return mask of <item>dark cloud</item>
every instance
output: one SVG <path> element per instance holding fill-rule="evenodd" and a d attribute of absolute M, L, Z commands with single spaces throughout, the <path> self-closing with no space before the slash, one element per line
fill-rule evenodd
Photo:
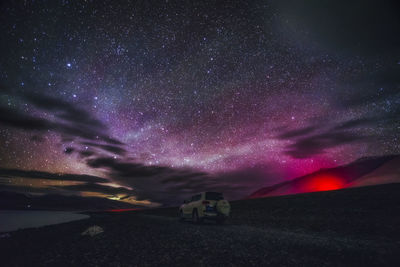
<path fill-rule="evenodd" d="M 102 128 L 106 126 L 100 121 L 96 119 L 86 111 L 78 108 L 74 105 L 61 99 L 52 97 L 45 95 L 34 93 L 25 93 L 21 96 L 38 108 L 47 111 L 56 113 L 55 115 L 72 123 L 77 123 L 81 124 L 85 126 L 90 126 L 90 128 Z"/>
<path fill-rule="evenodd" d="M 361 118 L 349 120 L 344 122 L 340 123 L 333 128 L 335 130 L 346 130 L 355 128 L 360 127 L 370 126 L 374 126 L 379 122 L 378 118 L 374 118 L 370 117 L 372 118 Z"/>
<path fill-rule="evenodd" d="M 354 143 L 364 142 L 373 145 L 377 140 L 378 136 L 372 132 L 367 135 L 361 131 L 367 128 L 375 129 L 379 128 L 387 134 L 391 131 L 396 131 L 395 123 L 398 123 L 398 118 L 400 115 L 400 108 L 394 107 L 390 111 L 378 113 L 370 116 L 359 117 L 341 122 L 336 122 L 332 123 L 324 117 L 312 119 L 315 124 L 309 127 L 286 131 L 277 135 L 277 138 L 283 140 L 289 140 L 293 142 L 286 146 L 285 153 L 293 158 L 299 159 L 312 157 L 312 156 L 325 153 L 328 149 Z M 316 120 L 320 120 L 322 122 L 315 123 Z"/>
<path fill-rule="evenodd" d="M 172 184 L 177 183 L 188 182 L 191 178 L 195 177 L 197 179 L 201 179 L 210 175 L 204 172 L 186 171 L 184 170 L 179 172 L 179 175 L 176 175 L 168 177 L 160 181 L 163 184 Z"/>
<path fill-rule="evenodd" d="M 128 177 L 132 178 L 139 177 L 148 177 L 160 174 L 160 173 L 169 172 L 173 170 L 167 167 L 153 166 L 146 166 L 142 164 L 136 163 L 122 162 L 112 157 L 98 157 L 96 158 L 86 160 L 89 167 L 96 168 L 100 168 L 105 169 L 119 176 L 124 177 Z"/>
<path fill-rule="evenodd" d="M 290 139 L 292 138 L 301 136 L 309 134 L 313 132 L 316 128 L 311 126 L 305 128 L 288 131 L 287 131 L 283 133 L 278 135 L 278 138 L 281 139 Z"/>
<path fill-rule="evenodd" d="M 32 116 L 14 109 L 0 107 L 0 124 L 2 124 L 16 128 L 24 130 L 33 130 L 43 132 L 50 130 L 55 131 L 63 135 L 67 135 L 69 137 L 74 138 L 78 137 L 95 141 L 103 141 L 112 144 L 119 145 L 123 144 L 119 141 L 109 137 L 101 131 L 97 131 L 90 128 L 82 127 L 82 125 L 76 124 L 67 124 L 60 122 L 56 122 Z"/>
<path fill-rule="evenodd" d="M 276 182 L 283 177 L 283 174 L 277 171 L 278 167 L 269 166 L 248 168 L 238 171 L 211 175 L 205 172 L 201 172 L 189 169 L 182 169 L 154 166 L 146 166 L 142 164 L 127 162 L 109 157 L 98 157 L 86 160 L 89 167 L 96 168 L 100 168 L 108 171 L 110 177 L 115 181 L 133 188 L 135 197 L 140 200 L 147 200 L 168 205 L 174 205 L 178 204 L 184 199 L 194 194 L 205 191 L 216 191 L 223 192 L 230 199 L 237 199 L 245 196 L 258 188 L 267 184 Z"/>
<path fill-rule="evenodd" d="M 339 123 L 331 128 L 335 131 L 338 130 L 350 130 L 364 127 L 374 127 L 372 128 L 390 126 L 389 128 L 397 129 L 396 128 L 395 124 L 399 122 L 398 118 L 400 117 L 400 107 L 393 105 L 395 106 L 386 112 L 376 113 L 372 115 L 349 120 Z"/>
<path fill-rule="evenodd" d="M 115 145 L 125 145 L 118 140 L 108 136 L 105 132 L 107 128 L 102 122 L 91 116 L 88 112 L 60 99 L 35 93 L 29 93 L 19 94 L 17 93 L 12 95 L 25 99 L 37 108 L 54 115 L 59 120 L 52 120 L 39 117 L 35 117 L 16 109 L 0 107 L 0 124 L 2 124 L 27 131 L 34 130 L 42 132 L 49 131 L 55 131 L 59 133 L 63 136 L 63 141 L 71 141 L 77 138 L 81 138 L 95 142 L 104 142 L 107 144 L 100 144 L 96 146 L 109 152 L 121 155 L 126 150 Z M 5 93 L 10 94 L 10 90 L 5 91 Z M 96 144 L 92 143 L 93 147 Z"/>
<path fill-rule="evenodd" d="M 98 184 L 90 182 L 85 182 L 81 184 L 73 185 L 55 185 L 38 187 L 21 185 L 14 185 L 7 183 L 2 183 L 0 179 L 0 191 L 9 191 L 22 193 L 27 194 L 46 194 L 69 195 L 79 195 L 83 192 L 89 192 L 102 194 L 110 196 L 125 195 L 125 198 L 131 197 L 134 195 L 134 191 L 123 187 L 116 187 Z"/>
<path fill-rule="evenodd" d="M 116 154 L 122 156 L 126 154 L 126 150 L 125 149 L 121 147 L 116 145 L 102 144 L 95 143 L 91 142 L 83 142 L 80 144 L 90 147 L 96 147 L 101 149 L 107 152 L 112 152 L 110 153 Z"/>
<path fill-rule="evenodd" d="M 148 200 L 169 205 L 178 204 L 185 198 L 202 191 L 218 191 L 223 192 L 229 199 L 237 199 L 245 196 L 261 186 L 265 186 L 266 183 L 273 183 L 282 178 L 282 173 L 278 172 L 276 167 L 260 168 L 261 167 L 248 168 L 238 171 L 211 175 L 205 172 L 201 172 L 189 169 L 182 169 L 159 166 L 147 166 L 127 159 L 118 159 L 88 152 L 88 156 L 94 156 L 86 160 L 87 165 L 92 168 L 96 168 L 104 170 L 108 172 L 110 178 L 116 182 L 134 188 L 134 196 L 140 200 Z M 91 143 L 83 143 L 87 146 Z"/>
<path fill-rule="evenodd" d="M 78 181 L 96 183 L 105 183 L 109 182 L 109 180 L 101 177 L 89 175 L 79 174 L 62 174 L 52 173 L 41 171 L 30 171 L 14 169 L 0 169 L 0 177 L 14 178 L 18 177 L 34 179 L 45 179 L 65 181 Z"/>
<path fill-rule="evenodd" d="M 328 133 L 319 134 L 310 136 L 296 140 L 295 142 L 287 146 L 286 154 L 294 158 L 307 158 L 316 155 L 324 153 L 326 149 L 337 147 L 343 145 L 364 141 L 368 140 L 371 137 L 360 134 L 349 132 L 326 132 Z"/>
<path fill-rule="evenodd" d="M 96 192 L 108 195 L 112 195 L 125 194 L 129 196 L 133 195 L 134 191 L 123 187 L 115 187 L 97 184 L 95 183 L 85 183 L 83 184 L 75 185 L 57 186 L 53 186 L 51 187 L 69 191 L 84 192 Z"/>
<path fill-rule="evenodd" d="M 0 190 L 26 193 L 33 194 L 37 193 L 40 194 L 61 194 L 65 195 L 74 194 L 79 194 L 82 192 L 90 192 L 99 193 L 112 196 L 119 195 L 133 196 L 134 192 L 133 190 L 123 187 L 116 187 L 107 185 L 110 181 L 107 179 L 95 176 L 87 175 L 65 174 L 59 174 L 36 171 L 28 171 L 13 169 L 0 169 Z M 74 181 L 81 182 L 80 184 L 70 185 L 44 185 L 40 187 L 29 186 L 13 185 L 10 180 L 21 178 L 34 179 L 44 179 L 62 181 Z M 5 179 L 2 183 L 1 178 Z"/>
<path fill-rule="evenodd" d="M 82 127 L 78 125 L 71 125 L 60 123 L 55 123 L 54 126 L 55 127 L 51 130 L 54 130 L 62 134 L 67 135 L 74 137 L 79 137 L 85 139 L 96 141 L 103 141 L 109 143 L 118 145 L 122 145 L 123 144 L 119 141 L 115 139 L 109 137 L 103 133 L 98 131 L 93 131 L 93 129 Z"/>
<path fill-rule="evenodd" d="M 1 184 L 0 182 L 0 192 L 3 191 L 15 192 L 22 193 L 28 195 L 40 195 L 44 194 L 71 195 L 77 195 L 80 193 L 78 192 L 72 191 L 68 192 L 58 188 L 42 187 L 25 186 L 21 185 L 15 185 Z"/>
<path fill-rule="evenodd" d="M 215 191 L 224 193 L 225 197 L 231 200 L 240 199 L 248 195 L 259 188 L 277 183 L 283 179 L 286 175 L 286 174 L 282 172 L 276 164 L 272 164 L 240 169 L 239 170 L 211 175 L 208 174 L 188 176 L 179 176 L 168 180 L 170 187 L 168 188 L 169 192 L 176 192 L 177 195 L 182 197 L 185 196 L 189 197 L 194 194 L 205 191 Z"/>
<path fill-rule="evenodd" d="M 37 118 L 20 112 L 14 109 L 6 108 L 0 106 L 0 124 L 2 124 L 20 129 L 25 130 L 31 130 L 44 131 L 53 128 L 53 123 L 41 118 Z"/>
<path fill-rule="evenodd" d="M 94 151 L 86 150 L 81 150 L 83 151 L 79 151 L 79 155 L 84 158 L 90 157 L 96 154 L 95 153 Z"/>
<path fill-rule="evenodd" d="M 195 179 L 192 177 L 203 177 L 198 179 L 204 179 L 204 174 L 187 170 L 172 169 L 172 168 L 156 166 L 146 166 L 142 164 L 130 162 L 126 162 L 110 157 L 97 157 L 95 158 L 89 158 L 87 161 L 88 166 L 94 168 L 99 168 L 107 171 L 110 177 L 116 182 L 133 188 L 135 192 L 135 197 L 140 200 L 150 200 L 154 202 L 166 204 L 178 204 L 177 200 L 185 196 L 185 191 L 175 189 L 169 184 L 176 185 L 176 181 L 184 179 L 184 180 Z M 199 186 L 197 192 L 201 191 L 203 187 Z M 192 189 L 188 191 L 192 194 Z"/>

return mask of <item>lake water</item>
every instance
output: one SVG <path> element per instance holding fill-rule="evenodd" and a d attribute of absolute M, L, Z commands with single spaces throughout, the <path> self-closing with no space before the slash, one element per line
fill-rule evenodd
<path fill-rule="evenodd" d="M 37 227 L 62 223 L 89 218 L 89 215 L 80 214 L 72 212 L 56 211 L 31 211 L 9 210 L 0 210 L 0 232 L 7 232 L 16 230 L 20 229 Z"/>

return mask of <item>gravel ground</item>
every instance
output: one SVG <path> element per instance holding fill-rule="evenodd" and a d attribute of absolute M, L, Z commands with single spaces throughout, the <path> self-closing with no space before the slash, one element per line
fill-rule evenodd
<path fill-rule="evenodd" d="M 384 188 L 350 191 L 343 193 L 313 194 L 257 200 L 249 200 L 232 203 L 233 217 L 224 225 L 209 223 L 198 225 L 188 222 L 180 222 L 173 216 L 177 209 L 161 209 L 148 211 L 116 213 L 93 213 L 89 219 L 34 229 L 27 229 L 0 235 L 1 266 L 172 266 L 299 266 L 400 266 L 400 246 L 398 221 L 399 207 L 399 191 Z M 82 232 L 94 224 L 103 228 L 104 232 L 94 236 L 81 236 Z M 328 205 L 337 197 L 348 203 L 347 208 L 337 204 Z M 342 219 L 331 222 L 332 217 L 326 216 L 328 213 L 336 215 L 342 214 Z M 290 203 L 297 203 L 296 209 L 288 212 L 287 208 Z M 361 223 L 365 225 L 350 235 L 350 230 Z M 361 201 L 343 200 L 348 195 Z M 381 230 L 376 232 L 377 223 L 389 222 L 379 226 Z M 283 220 L 288 214 L 292 214 L 292 219 Z M 242 216 L 246 211 L 254 215 Z M 325 221 L 326 228 L 318 227 Z M 370 205 L 366 199 L 374 198 Z M 320 210 L 330 210 L 326 214 Z M 348 209 L 355 210 L 353 214 Z"/>

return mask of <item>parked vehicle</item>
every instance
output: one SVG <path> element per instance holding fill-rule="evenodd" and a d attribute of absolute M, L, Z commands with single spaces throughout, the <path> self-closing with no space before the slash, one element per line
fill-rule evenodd
<path fill-rule="evenodd" d="M 215 220 L 218 223 L 223 223 L 230 215 L 230 206 L 229 201 L 225 200 L 222 193 L 212 192 L 203 192 L 196 195 L 192 196 L 190 200 L 185 200 L 183 204 L 179 207 L 179 216 L 181 220 L 190 219 L 196 223 L 201 223 L 205 219 Z"/>

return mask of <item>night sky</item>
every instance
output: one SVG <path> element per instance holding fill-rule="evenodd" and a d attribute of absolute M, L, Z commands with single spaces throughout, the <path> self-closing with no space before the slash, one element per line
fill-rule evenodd
<path fill-rule="evenodd" d="M 324 168 L 338 166 L 365 157 L 400 153 L 400 18 L 397 7 L 388 2 L 376 1 L 253 1 L 39 1 L 1 1 L 0 10 L 0 189 L 33 194 L 53 194 L 99 196 L 147 205 L 176 203 L 188 195 L 207 190 L 223 192 L 232 199 L 245 196 L 261 187 L 284 181 Z"/>

